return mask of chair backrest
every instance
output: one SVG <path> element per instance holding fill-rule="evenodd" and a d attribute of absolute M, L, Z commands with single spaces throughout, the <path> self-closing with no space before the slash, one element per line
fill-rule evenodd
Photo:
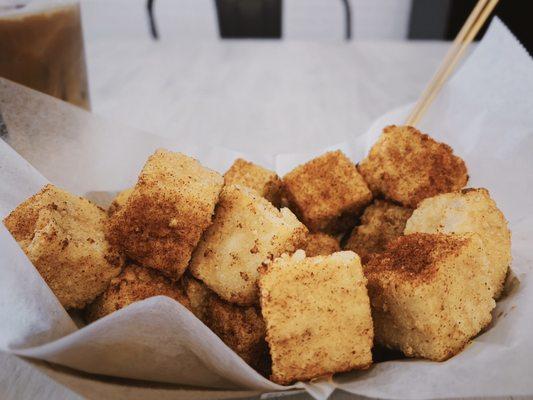
<path fill-rule="evenodd" d="M 346 9 L 350 9 L 351 35 L 353 40 L 406 39 L 412 0 L 209 0 L 154 0 L 154 13 L 157 26 L 162 40 L 217 40 L 220 36 L 219 17 L 226 18 L 225 22 L 246 24 L 247 18 L 253 22 L 281 24 L 280 30 L 281 38 L 291 40 L 330 41 L 345 41 L 347 24 Z M 81 0 L 84 32 L 88 39 L 112 36 L 144 40 L 148 40 L 149 36 L 147 9 L 147 0 Z M 255 31 L 274 32 L 276 27 L 255 30 Z M 251 27 L 243 26 L 240 30 L 245 31 Z M 277 12 L 281 15 L 276 19 L 273 13 Z M 221 14 L 221 4 L 226 6 Z M 234 37 L 239 35 L 236 27 Z M 282 5 L 276 9 L 276 3 Z M 232 17 L 232 8 L 236 11 Z M 277 35 L 265 35 L 272 38 Z"/>

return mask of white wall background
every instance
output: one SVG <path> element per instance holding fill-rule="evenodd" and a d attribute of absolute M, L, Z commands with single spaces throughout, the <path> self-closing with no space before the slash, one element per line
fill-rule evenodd
<path fill-rule="evenodd" d="M 140 40 L 149 40 L 145 0 L 81 0 L 82 12 L 86 40 L 111 38 L 109 37 Z M 283 38 L 287 40 L 307 40 L 330 41 L 343 40 L 345 27 L 344 16 L 344 9 L 340 0 L 283 0 Z M 218 40 L 218 30 L 214 0 L 156 0 L 155 11 L 158 26 L 162 40 Z M 408 28 L 411 0 L 350 0 L 352 15 L 352 40 L 402 40 L 406 38 Z"/>
<path fill-rule="evenodd" d="M 351 0 L 352 6 L 352 21 L 355 39 L 366 39 L 379 40 L 383 39 L 390 40 L 399 40 L 407 38 L 411 5 L 411 0 Z"/>
<path fill-rule="evenodd" d="M 143 40 L 149 40 L 148 19 L 146 9 L 146 0 L 81 0 L 82 16 L 86 40 L 109 38 Z M 155 0 L 155 8 L 156 20 L 162 40 L 218 40 L 218 30 L 215 7 L 212 0 Z"/>

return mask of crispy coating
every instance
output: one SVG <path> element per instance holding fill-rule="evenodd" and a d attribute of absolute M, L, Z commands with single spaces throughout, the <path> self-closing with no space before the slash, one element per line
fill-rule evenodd
<path fill-rule="evenodd" d="M 493 287 L 494 298 L 498 298 L 501 294 L 511 261 L 511 234 L 505 217 L 491 198 L 489 192 L 485 189 L 466 189 L 457 192 L 440 195 L 423 200 L 407 222 L 405 233 L 423 232 L 428 233 L 466 233 L 471 232 L 479 234 L 483 242 L 490 266 L 490 280 Z"/>
<path fill-rule="evenodd" d="M 265 339 L 265 326 L 260 312 L 255 306 L 241 306 L 229 303 L 221 299 L 217 296 L 213 294 L 209 299 L 205 321 L 206 325 L 218 336 L 247 363 L 255 369 L 262 373 L 266 373 L 270 363 L 268 353 L 268 349 Z"/>
<path fill-rule="evenodd" d="M 371 350 L 373 341 L 373 329 L 368 295 L 359 257 L 354 252 L 338 252 L 331 255 L 306 258 L 304 252 L 299 250 L 292 256 L 284 255 L 262 270 L 260 282 L 262 313 L 266 324 L 267 334 L 266 339 L 269 346 L 272 359 L 272 381 L 281 384 L 288 384 L 297 380 L 306 380 L 325 375 L 356 369 L 366 369 L 372 362 Z"/>
<path fill-rule="evenodd" d="M 453 154 L 453 150 L 448 145 L 437 142 L 427 135 L 410 126 L 392 126 L 384 128 L 383 133 L 370 151 L 368 156 L 359 164 L 359 170 L 370 188 L 375 195 L 382 195 L 407 207 L 415 208 L 421 200 L 439 194 L 461 189 L 468 181 L 467 169 L 463 160 Z"/>
<path fill-rule="evenodd" d="M 358 254 L 365 264 L 372 253 L 378 253 L 384 251 L 387 244 L 392 240 L 402 235 L 407 220 L 411 215 L 414 210 L 399 206 L 387 201 L 381 200 L 375 200 L 373 204 L 366 208 L 361 218 L 361 224 L 355 227 L 345 245 L 345 250 L 351 250 Z"/>
<path fill-rule="evenodd" d="M 107 211 L 108 216 L 110 216 L 117 212 L 117 211 L 125 205 L 130 196 L 133 191 L 133 188 L 129 188 L 119 192 L 110 205 Z"/>
<path fill-rule="evenodd" d="M 340 151 L 333 151 L 325 154 L 295 168 L 283 177 L 284 193 L 292 210 L 312 232 L 322 231 L 332 233 L 338 233 L 350 228 L 355 222 L 355 218 L 372 199 L 372 194 L 357 169 L 354 163 Z"/>
<path fill-rule="evenodd" d="M 108 241 L 122 247 L 126 255 L 138 264 L 156 269 L 173 279 L 178 279 L 186 269 L 193 251 L 205 229 L 210 225 L 215 206 L 223 183 L 223 178 L 219 174 L 204 167 L 196 160 L 185 155 L 164 150 L 159 150 L 149 158 L 141 172 L 137 183 L 124 206 L 110 217 L 107 228 Z"/>
<path fill-rule="evenodd" d="M 468 342 L 491 322 L 491 311 L 495 306 L 489 281 L 487 277 L 488 264 L 480 237 L 476 234 L 449 235 L 416 233 L 410 235 L 402 236 L 390 243 L 384 253 L 373 255 L 369 263 L 365 265 L 365 274 L 368 279 L 368 289 L 371 302 L 376 342 L 392 349 L 400 349 L 407 357 L 420 357 L 438 361 L 445 360 L 461 351 Z"/>
<path fill-rule="evenodd" d="M 184 292 L 189 301 L 191 311 L 195 314 L 196 317 L 205 323 L 209 301 L 211 297 L 216 295 L 208 287 L 200 281 L 197 280 L 188 273 L 182 277 Z"/>
<path fill-rule="evenodd" d="M 340 245 L 338 239 L 325 233 L 318 232 L 316 233 L 310 233 L 308 236 L 307 243 L 303 249 L 304 249 L 308 257 L 312 257 L 320 255 L 328 255 L 340 251 Z"/>
<path fill-rule="evenodd" d="M 246 362 L 261 373 L 266 374 L 270 364 L 268 350 L 265 340 L 265 326 L 260 313 L 255 306 L 240 306 L 229 303 L 221 299 L 201 282 L 189 276 L 184 276 L 184 283 L 185 292 L 189 301 L 192 312 Z"/>
<path fill-rule="evenodd" d="M 135 265 L 127 265 L 121 273 L 121 274 L 112 280 L 107 290 L 103 293 L 92 303 L 85 309 L 85 317 L 88 322 L 92 322 L 136 302 L 155 296 L 166 296 L 171 298 L 190 308 L 189 302 L 183 291 L 183 289 L 160 273 L 155 270 Z"/>
<path fill-rule="evenodd" d="M 307 230 L 289 210 L 285 208 L 278 210 L 272 204 L 252 190 L 238 185 L 224 186 L 216 211 L 213 223 L 204 235 L 193 255 L 190 266 L 191 273 L 226 301 L 247 306 L 258 302 L 257 280 L 259 275 L 258 268 L 265 262 L 279 256 L 285 252 L 292 252 L 301 247 L 306 238 Z"/>
<path fill-rule="evenodd" d="M 241 185 L 252 189 L 256 191 L 263 197 L 270 201 L 275 207 L 280 207 L 281 203 L 281 190 L 282 184 L 280 179 L 276 173 L 251 162 L 241 159 L 237 159 L 230 168 L 224 175 L 225 185 Z"/>
<path fill-rule="evenodd" d="M 104 236 L 104 223 L 106 216 L 104 211 L 84 198 L 78 197 L 49 184 L 38 193 L 22 203 L 4 219 L 4 223 L 61 303 L 66 308 L 82 308 L 105 290 L 111 279 L 120 273 L 123 261 L 117 250 L 109 245 Z"/>

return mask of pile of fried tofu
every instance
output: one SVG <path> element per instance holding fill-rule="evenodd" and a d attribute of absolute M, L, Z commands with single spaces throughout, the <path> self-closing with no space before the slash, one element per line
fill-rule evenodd
<path fill-rule="evenodd" d="M 281 178 L 274 172 L 239 158 L 223 176 L 183 154 L 158 149 L 146 162 L 134 187 L 119 193 L 107 211 L 86 200 L 49 185 L 17 207 L 3 222 L 66 309 L 81 309 L 90 323 L 140 300 L 159 295 L 170 297 L 185 306 L 249 365 L 279 385 L 372 366 L 374 346 L 399 350 L 406 356 L 442 361 L 458 353 L 491 322 L 491 313 L 501 293 L 511 262 L 511 240 L 507 222 L 486 189 L 464 189 L 468 179 L 466 164 L 447 146 L 409 126 L 387 126 L 365 159 L 357 165 L 340 151 L 328 152 L 292 170 Z"/>

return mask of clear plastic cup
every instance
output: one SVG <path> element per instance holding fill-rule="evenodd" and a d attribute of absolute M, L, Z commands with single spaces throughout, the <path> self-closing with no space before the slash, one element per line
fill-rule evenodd
<path fill-rule="evenodd" d="M 0 0 L 0 76 L 89 110 L 90 108 L 84 46 L 79 3 L 75 1 L 9 0 Z"/>

